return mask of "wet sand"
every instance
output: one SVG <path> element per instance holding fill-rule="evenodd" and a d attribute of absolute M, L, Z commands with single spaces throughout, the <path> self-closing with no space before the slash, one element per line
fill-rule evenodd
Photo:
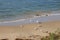
<path fill-rule="evenodd" d="M 21 25 L 15 26 L 0 26 L 0 39 L 7 38 L 11 40 L 13 40 L 17 38 L 21 38 L 24 39 L 28 38 L 29 39 L 33 39 L 37 40 L 44 36 L 48 36 L 48 33 L 53 32 L 54 32 L 59 29 L 60 29 L 60 21 L 48 21 L 50 22 L 45 22 L 33 23 Z"/>
<path fill-rule="evenodd" d="M 13 25 L 11 26 L 16 25 L 14 26 L 19 25 L 26 24 L 35 23 L 42 22 L 53 21 L 60 20 L 60 14 L 58 13 L 56 14 L 47 14 L 39 16 L 35 16 L 32 18 L 25 19 L 21 19 L 10 21 L 8 21 L 0 22 L 1 27 L 2 25 L 7 26 Z"/>

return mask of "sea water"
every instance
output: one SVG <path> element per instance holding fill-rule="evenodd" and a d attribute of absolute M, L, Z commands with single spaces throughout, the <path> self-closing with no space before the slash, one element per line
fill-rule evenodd
<path fill-rule="evenodd" d="M 60 11 L 60 0 L 0 0 L 0 21 L 4 21 L 15 20 L 20 18 L 21 19 L 27 16 L 29 16 L 33 14 L 35 12 L 40 11 L 38 12 L 43 11 L 47 11 L 45 12 L 52 11 Z"/>

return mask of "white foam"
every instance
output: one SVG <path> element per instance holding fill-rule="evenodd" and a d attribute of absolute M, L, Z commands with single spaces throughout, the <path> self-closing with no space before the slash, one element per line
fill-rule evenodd
<path fill-rule="evenodd" d="M 11 21 L 0 22 L 1 23 L 6 23 L 17 22 L 27 20 L 25 19 L 21 19 L 17 20 Z"/>
<path fill-rule="evenodd" d="M 30 19 L 30 22 L 33 21 L 31 19 L 37 18 L 40 17 L 45 17 L 46 15 L 51 16 L 55 16 L 53 15 L 57 16 L 55 15 L 60 15 L 60 13 L 56 14 L 47 14 L 39 16 L 35 16 L 32 18 L 27 18 Z M 20 19 L 18 20 L 10 21 L 0 22 L 0 24 L 3 23 L 8 23 L 17 22 L 26 20 L 28 19 Z M 40 22 L 38 20 L 35 22 Z"/>

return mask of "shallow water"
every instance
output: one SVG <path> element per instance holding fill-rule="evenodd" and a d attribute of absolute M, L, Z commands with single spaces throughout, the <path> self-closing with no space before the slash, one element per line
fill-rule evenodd
<path fill-rule="evenodd" d="M 30 19 L 25 19 L 19 20 L 11 21 L 7 22 L 9 21 L 1 22 L 0 21 L 0 26 L 14 26 L 27 24 L 34 23 L 42 22 L 53 21 L 59 21 L 60 19 L 60 15 L 55 15 L 51 16 L 45 16 L 44 18 L 44 16 L 32 18 Z"/>
<path fill-rule="evenodd" d="M 26 19 L 27 15 L 30 16 L 28 15 L 33 15 L 33 12 L 40 11 L 48 11 L 46 12 L 51 11 L 49 12 L 54 11 L 59 11 L 60 10 L 60 0 L 0 0 L 0 21 L 15 20 L 16 19 L 22 18 L 21 19 L 25 17 Z M 59 13 L 60 13 L 60 12 L 59 12 Z"/>

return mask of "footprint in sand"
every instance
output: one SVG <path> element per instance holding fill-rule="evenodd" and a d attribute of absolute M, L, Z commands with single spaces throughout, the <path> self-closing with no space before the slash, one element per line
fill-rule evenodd
<path fill-rule="evenodd" d="M 28 37 L 33 38 L 38 38 L 39 37 L 40 38 L 42 36 L 38 35 L 32 35 Z"/>
<path fill-rule="evenodd" d="M 38 27 L 42 27 L 42 25 L 37 25 Z"/>
<path fill-rule="evenodd" d="M 39 25 L 36 25 L 38 26 L 33 29 L 36 30 L 40 30 L 38 29 L 43 26 Z"/>
<path fill-rule="evenodd" d="M 25 25 L 20 25 L 21 28 L 25 27 L 23 26 Z"/>

